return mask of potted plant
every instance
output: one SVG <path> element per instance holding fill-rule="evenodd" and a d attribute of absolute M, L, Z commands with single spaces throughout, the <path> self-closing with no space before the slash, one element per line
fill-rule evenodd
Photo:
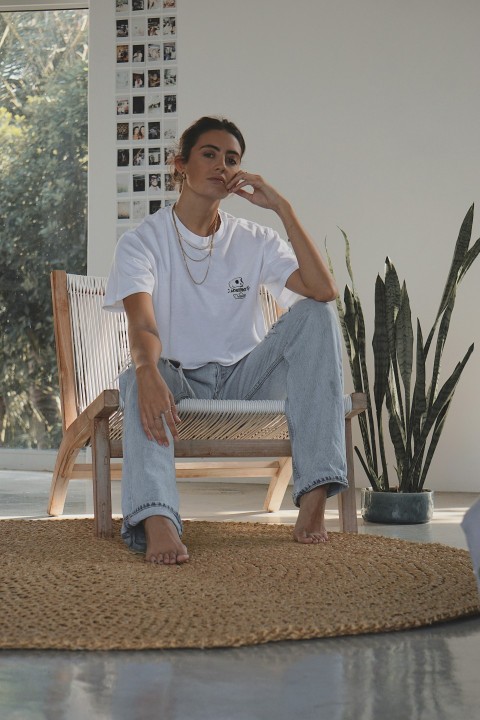
<path fill-rule="evenodd" d="M 372 341 L 374 364 L 373 404 L 367 368 L 365 323 L 360 299 L 356 291 L 350 257 L 350 244 L 344 231 L 346 266 L 352 284 L 345 287 L 344 302 L 337 298 L 337 307 L 351 371 L 355 391 L 366 393 L 368 400 L 368 411 L 359 418 L 364 453 L 354 447 L 372 488 L 362 491 L 362 515 L 367 521 L 378 522 L 409 523 L 428 522 L 434 509 L 432 491 L 424 489 L 430 465 L 439 441 L 457 384 L 474 348 L 472 344 L 446 381 L 440 385 L 440 365 L 454 307 L 458 287 L 480 251 L 480 238 L 470 247 L 474 210 L 473 204 L 466 215 L 461 227 L 447 279 L 435 320 L 426 341 L 418 318 L 414 337 L 409 298 L 405 282 L 401 285 L 393 263 L 387 256 L 383 280 L 378 274 L 375 286 L 375 309 L 374 332 Z M 396 477 L 393 485 L 389 476 L 386 459 L 384 426 L 385 410 L 390 441 L 394 448 L 396 463 Z M 431 370 L 426 367 L 429 352 L 434 352 Z M 327 251 L 331 272 L 333 267 Z"/>

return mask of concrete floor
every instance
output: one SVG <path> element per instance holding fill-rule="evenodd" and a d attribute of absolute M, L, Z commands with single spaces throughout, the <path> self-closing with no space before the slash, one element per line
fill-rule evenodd
<path fill-rule="evenodd" d="M 354 637 L 278 643 L 235 649 L 110 652 L 0 651 L 0 720 L 142 720 L 150 717 L 165 720 L 280 720 L 297 717 L 307 720 L 442 720 L 447 719 L 478 720 L 480 716 L 480 617 L 416 630 Z M 183 518 L 293 523 L 297 513 L 287 496 L 279 513 L 272 516 L 260 512 L 266 487 L 261 485 L 193 482 L 180 484 Z M 422 542 L 438 542 L 466 549 L 465 539 L 459 524 L 465 512 L 479 495 L 436 493 L 434 521 L 424 526 L 400 526 L 360 525 L 360 532 L 388 535 Z M 46 473 L 0 471 L 0 517 L 44 517 L 50 478 Z M 65 515 L 76 516 L 92 513 L 90 483 L 74 480 L 68 493 Z M 339 529 L 335 501 L 330 501 L 327 510 L 327 529 Z M 119 512 L 119 486 L 114 484 L 114 512 Z"/>

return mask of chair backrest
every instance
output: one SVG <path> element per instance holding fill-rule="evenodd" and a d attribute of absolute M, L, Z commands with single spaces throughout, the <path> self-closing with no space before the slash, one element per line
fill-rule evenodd
<path fill-rule="evenodd" d="M 106 312 L 102 309 L 107 278 L 68 274 L 64 271 L 53 271 L 51 277 L 55 335 L 64 431 L 75 419 L 104 389 L 118 388 L 118 376 L 127 365 L 130 357 L 126 314 L 122 312 Z M 266 332 L 278 318 L 280 311 L 274 299 L 266 289 L 262 288 L 261 293 L 262 308 Z"/>

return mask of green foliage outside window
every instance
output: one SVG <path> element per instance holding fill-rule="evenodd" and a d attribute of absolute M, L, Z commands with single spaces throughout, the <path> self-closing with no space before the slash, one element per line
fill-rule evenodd
<path fill-rule="evenodd" d="M 0 12 L 0 392 L 0 447 L 48 448 L 58 446 L 61 430 L 49 277 L 51 269 L 63 268 L 80 274 L 86 272 L 87 182 L 87 16 L 86 11 Z"/>

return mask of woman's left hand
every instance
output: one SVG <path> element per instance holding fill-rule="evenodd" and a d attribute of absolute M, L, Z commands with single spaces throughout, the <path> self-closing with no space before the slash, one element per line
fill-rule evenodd
<path fill-rule="evenodd" d="M 228 192 L 238 195 L 248 200 L 253 204 L 263 208 L 278 211 L 280 206 L 285 200 L 280 194 L 259 175 L 248 173 L 241 169 L 226 186 Z M 252 191 L 246 191 L 244 188 L 248 186 L 252 187 Z"/>

